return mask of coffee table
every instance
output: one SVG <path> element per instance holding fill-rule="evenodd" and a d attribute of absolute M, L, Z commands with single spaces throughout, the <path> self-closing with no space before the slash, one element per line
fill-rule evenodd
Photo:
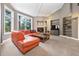
<path fill-rule="evenodd" d="M 44 33 L 40 33 L 37 35 L 30 35 L 32 36 L 40 38 L 41 41 L 43 42 L 49 39 L 50 36 L 48 34 Z"/>

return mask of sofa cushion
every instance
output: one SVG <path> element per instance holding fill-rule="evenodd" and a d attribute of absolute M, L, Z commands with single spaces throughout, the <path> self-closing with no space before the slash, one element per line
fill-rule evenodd
<path fill-rule="evenodd" d="M 24 38 L 24 34 L 22 32 L 18 32 L 16 36 L 17 41 L 23 40 Z"/>
<path fill-rule="evenodd" d="M 18 41 L 18 45 L 23 48 L 30 46 L 40 41 L 40 39 L 38 38 L 29 36 L 27 40 Z"/>
<path fill-rule="evenodd" d="M 22 31 L 25 35 L 30 33 L 30 30 L 21 30 L 21 33 Z"/>
<path fill-rule="evenodd" d="M 29 35 L 28 37 L 28 35 L 24 35 L 25 40 L 28 40 Z"/>

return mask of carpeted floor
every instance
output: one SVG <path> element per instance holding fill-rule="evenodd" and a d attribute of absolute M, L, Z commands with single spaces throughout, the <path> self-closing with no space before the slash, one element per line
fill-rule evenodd
<path fill-rule="evenodd" d="M 55 36 L 51 36 L 51 37 L 48 41 L 44 42 L 45 43 L 40 42 L 40 45 L 34 48 L 25 54 L 23 55 L 15 46 L 11 41 L 11 39 L 7 39 L 6 42 L 5 40 L 3 46 L 1 46 L 1 55 L 4 56 L 77 56 L 78 55 L 79 57 L 79 40 L 66 39 L 66 38 Z"/>

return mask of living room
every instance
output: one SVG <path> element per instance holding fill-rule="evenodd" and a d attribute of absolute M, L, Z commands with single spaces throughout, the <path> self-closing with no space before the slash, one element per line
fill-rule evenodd
<path fill-rule="evenodd" d="M 77 55 L 75 56 L 79 55 L 79 3 L 0 3 L 0 52 L 1 56 L 11 56 L 9 55 L 14 56 L 61 56 L 59 55 L 63 56 L 64 55 L 69 56 L 74 55 L 72 56 Z"/>

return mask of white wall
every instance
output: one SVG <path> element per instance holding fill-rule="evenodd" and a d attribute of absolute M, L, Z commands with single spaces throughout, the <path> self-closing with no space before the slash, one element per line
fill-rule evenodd
<path fill-rule="evenodd" d="M 79 39 L 79 17 L 78 19 L 78 41 Z"/>
<path fill-rule="evenodd" d="M 50 31 L 51 29 L 51 25 L 50 21 L 51 23 L 51 18 L 50 18 L 48 19 L 47 20 L 47 30 Z"/>
<path fill-rule="evenodd" d="M 73 17 L 78 17 L 78 40 L 79 38 L 79 5 L 78 7 L 76 3 L 74 3 L 73 6 L 73 12 L 72 17 L 75 18 Z"/>

